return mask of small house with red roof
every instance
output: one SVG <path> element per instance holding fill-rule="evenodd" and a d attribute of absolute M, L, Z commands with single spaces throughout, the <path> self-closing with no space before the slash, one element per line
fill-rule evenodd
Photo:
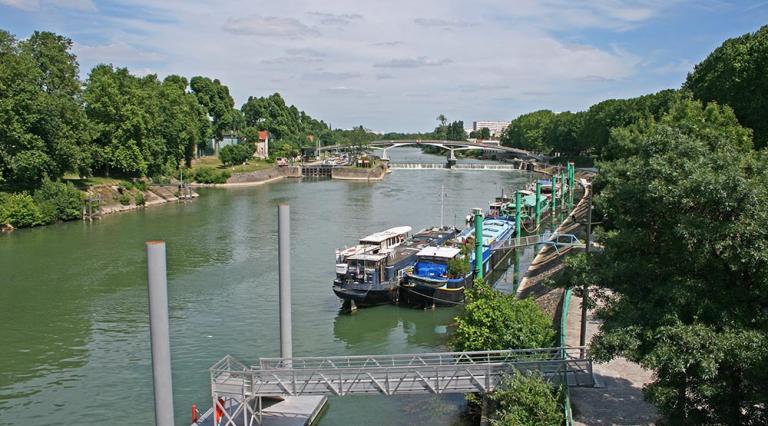
<path fill-rule="evenodd" d="M 269 156 L 268 150 L 269 138 L 269 131 L 263 130 L 258 132 L 258 139 L 256 143 L 256 148 L 254 153 L 254 157 L 264 159 Z"/>

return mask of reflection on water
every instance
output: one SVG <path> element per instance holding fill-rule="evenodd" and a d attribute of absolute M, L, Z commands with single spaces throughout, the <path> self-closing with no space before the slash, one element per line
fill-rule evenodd
<path fill-rule="evenodd" d="M 535 178 L 529 173 L 428 170 L 393 172 L 382 182 L 285 181 L 257 187 L 201 190 L 201 198 L 188 204 L 171 204 L 131 213 L 112 215 L 92 224 L 72 223 L 15 232 L 0 237 L 0 322 L 0 425 L 47 425 L 61 423 L 84 425 L 111 424 L 117 412 L 129 416 L 132 424 L 151 424 L 153 416 L 144 241 L 155 239 L 167 240 L 172 361 L 176 418 L 179 425 L 187 424 L 190 404 L 210 405 L 207 367 L 228 353 L 248 363 L 278 354 L 276 232 L 276 205 L 281 202 L 291 203 L 294 351 L 297 356 L 378 353 L 434 352 L 444 349 L 458 308 L 427 310 L 390 306 L 362 309 L 353 315 L 338 315 L 339 303 L 331 290 L 334 273 L 334 249 L 354 243 L 363 235 L 398 225 L 409 225 L 417 230 L 440 223 L 440 186 L 446 188 L 445 222 L 460 225 L 471 207 L 485 206 L 501 190 L 520 188 Z M 425 424 L 453 424 L 461 421 L 462 397 L 372 397 L 334 398 L 321 424 L 384 424 L 419 422 Z M 416 162 L 431 158 L 413 150 L 401 149 L 390 153 Z"/>

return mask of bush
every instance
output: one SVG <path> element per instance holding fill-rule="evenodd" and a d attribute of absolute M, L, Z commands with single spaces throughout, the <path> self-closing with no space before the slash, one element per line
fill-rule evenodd
<path fill-rule="evenodd" d="M 33 197 L 40 209 L 43 215 L 43 221 L 46 223 L 52 223 L 58 221 L 66 221 L 79 219 L 81 216 L 81 211 L 83 204 L 83 193 L 75 188 L 72 183 L 54 182 L 49 180 L 45 180 L 40 188 L 35 191 Z"/>
<path fill-rule="evenodd" d="M 194 174 L 194 180 L 199 183 L 210 184 L 220 184 L 224 183 L 228 180 L 231 175 L 228 170 L 219 170 L 212 168 L 199 168 Z"/>
<path fill-rule="evenodd" d="M 515 371 L 510 375 L 503 376 L 495 392 L 491 395 L 491 399 L 497 404 L 495 418 L 490 421 L 493 426 L 551 425 L 562 425 L 564 421 L 563 407 L 561 403 L 561 390 L 546 381 L 538 372 L 531 371 L 525 372 Z"/>
<path fill-rule="evenodd" d="M 455 351 L 478 351 L 535 348 L 550 347 L 554 346 L 556 333 L 551 320 L 532 299 L 519 300 L 515 295 L 507 295 L 496 291 L 478 279 L 472 289 L 468 290 L 464 312 L 456 318 L 457 328 L 453 338 L 452 345 Z"/>
<path fill-rule="evenodd" d="M 222 148 L 219 153 L 219 158 L 223 164 L 230 166 L 242 164 L 252 157 L 254 152 L 254 144 L 235 144 L 233 145 L 229 145 Z"/>
<path fill-rule="evenodd" d="M 137 206 L 141 206 L 145 205 L 145 198 L 143 193 L 141 192 L 137 192 L 137 193 L 135 196 L 135 203 Z"/>
<path fill-rule="evenodd" d="M 120 194 L 117 199 L 120 204 L 123 205 L 127 206 L 131 203 L 131 199 L 127 192 L 123 192 L 125 193 Z"/>
<path fill-rule="evenodd" d="M 134 187 L 140 191 L 144 192 L 145 191 L 146 191 L 148 186 L 146 181 L 140 180 L 139 180 L 134 183 Z"/>
<path fill-rule="evenodd" d="M 470 269 L 470 265 L 469 258 L 464 256 L 459 256 L 448 261 L 447 273 L 449 277 L 457 278 L 464 277 L 469 273 Z"/>
<path fill-rule="evenodd" d="M 4 194 L 0 199 L 0 223 L 4 223 L 9 224 L 17 228 L 30 227 L 44 224 L 44 216 L 38 205 L 34 201 L 33 197 L 25 193 L 19 193 L 15 194 Z"/>

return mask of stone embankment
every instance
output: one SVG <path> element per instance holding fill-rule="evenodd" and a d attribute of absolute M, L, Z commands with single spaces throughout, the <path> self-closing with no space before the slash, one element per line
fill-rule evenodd
<path fill-rule="evenodd" d="M 127 211 L 166 203 L 179 200 L 179 193 L 178 186 L 172 185 L 158 185 L 149 186 L 146 191 L 130 190 L 110 185 L 99 185 L 91 187 L 88 191 L 89 198 L 101 198 L 100 214 L 104 215 L 119 212 Z M 136 198 L 139 193 L 143 195 L 144 200 L 144 204 L 137 204 Z M 129 201 L 127 205 L 119 201 L 123 195 L 127 196 Z M 192 199 L 198 197 L 198 194 L 193 191 L 189 191 L 189 195 Z"/>
<path fill-rule="evenodd" d="M 387 167 L 381 163 L 372 168 L 337 167 L 332 170 L 332 179 L 347 180 L 370 181 L 375 181 L 382 180 L 385 176 L 387 172 Z"/>

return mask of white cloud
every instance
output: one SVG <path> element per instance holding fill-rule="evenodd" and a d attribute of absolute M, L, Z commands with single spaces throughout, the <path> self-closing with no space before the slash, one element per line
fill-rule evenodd
<path fill-rule="evenodd" d="M 311 35 L 318 35 L 317 30 L 313 29 L 294 18 L 269 16 L 252 15 L 241 18 L 231 18 L 227 19 L 223 27 L 224 31 L 241 35 L 268 37 L 281 37 L 296 38 Z"/>
<path fill-rule="evenodd" d="M 544 107 L 561 110 L 583 108 L 593 101 L 608 97 L 612 88 L 628 86 L 648 59 L 625 49 L 585 38 L 583 30 L 622 31 L 641 26 L 661 15 L 673 0 L 597 0 L 587 3 L 564 0 L 449 0 L 391 0 L 387 2 L 362 2 L 358 0 L 334 0 L 323 3 L 322 10 L 308 0 L 255 3 L 223 0 L 214 4 L 206 0 L 132 0 L 124 5 L 132 12 L 116 17 L 94 11 L 92 21 L 71 22 L 71 33 L 84 75 L 95 63 L 110 62 L 137 71 L 146 69 L 189 76 L 206 75 L 227 83 L 239 106 L 250 96 L 263 96 L 279 91 L 288 102 L 341 128 L 359 124 L 386 130 L 414 130 L 434 128 L 434 117 L 439 113 L 468 122 L 482 115 L 511 118 L 516 114 Z M 49 0 L 0 0 L 3 5 L 11 2 L 42 10 Z M 79 32 L 99 34 L 96 40 L 79 38 Z M 482 92 L 482 99 L 470 95 L 474 92 Z"/>
<path fill-rule="evenodd" d="M 387 68 L 414 68 L 445 65 L 453 62 L 454 61 L 448 58 L 439 59 L 431 59 L 424 56 L 418 56 L 420 57 L 412 58 L 392 59 L 387 61 L 374 64 L 374 67 Z"/>
<path fill-rule="evenodd" d="M 0 0 L 0 4 L 26 11 L 37 11 L 49 7 L 56 7 L 64 9 L 68 9 L 84 11 L 92 11 L 97 9 L 91 0 Z"/>

